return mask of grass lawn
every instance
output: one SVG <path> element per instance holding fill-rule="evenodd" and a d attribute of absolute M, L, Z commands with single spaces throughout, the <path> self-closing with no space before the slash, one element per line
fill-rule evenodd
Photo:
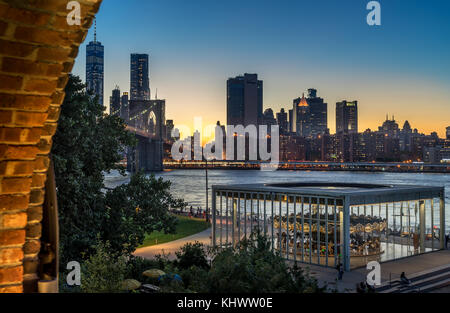
<path fill-rule="evenodd" d="M 173 234 L 164 234 L 164 232 L 160 232 L 156 231 L 146 236 L 143 243 L 140 247 L 145 247 L 168 242 L 189 236 L 200 232 L 207 229 L 210 225 L 203 219 L 195 218 L 191 218 L 183 216 L 177 216 L 178 222 L 176 228 L 176 232 Z"/>

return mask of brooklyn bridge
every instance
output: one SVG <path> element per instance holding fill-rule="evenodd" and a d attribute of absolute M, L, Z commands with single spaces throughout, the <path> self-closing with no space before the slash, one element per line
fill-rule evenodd
<path fill-rule="evenodd" d="M 129 101 L 128 112 L 126 121 L 127 125 L 127 130 L 133 133 L 137 140 L 137 146 L 127 148 L 127 170 L 130 172 L 135 172 L 140 170 L 145 172 L 152 171 L 159 171 L 163 170 L 163 142 L 166 137 L 165 116 L 165 100 L 133 100 Z"/>

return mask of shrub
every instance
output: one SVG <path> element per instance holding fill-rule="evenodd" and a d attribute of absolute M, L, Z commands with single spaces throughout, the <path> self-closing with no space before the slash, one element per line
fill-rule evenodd
<path fill-rule="evenodd" d="M 94 253 L 84 262 L 82 266 L 81 287 L 81 291 L 87 293 L 114 293 L 122 291 L 122 283 L 125 278 L 126 272 L 126 259 L 123 255 L 118 257 L 115 255 L 110 253 L 110 246 L 109 242 L 104 243 L 100 242 L 94 247 Z"/>
<path fill-rule="evenodd" d="M 323 292 L 327 289 L 318 287 L 317 280 L 311 277 L 295 264 L 291 269 L 278 253 L 271 250 L 270 242 L 265 238 L 257 234 L 248 240 L 244 240 L 236 247 L 213 252 L 213 257 L 212 267 L 208 266 L 206 255 L 201 244 L 186 244 L 177 254 L 177 260 L 171 263 L 166 260 L 167 264 L 165 268 L 166 273 L 177 273 L 182 277 L 183 285 L 168 279 L 161 282 L 162 292 L 183 292 L 222 293 L 302 293 Z"/>
<path fill-rule="evenodd" d="M 205 246 L 199 242 L 193 243 L 188 243 L 183 246 L 180 250 L 175 253 L 177 257 L 176 266 L 181 269 L 188 269 L 193 266 L 205 269 L 209 268 L 207 257 L 205 250 Z"/>

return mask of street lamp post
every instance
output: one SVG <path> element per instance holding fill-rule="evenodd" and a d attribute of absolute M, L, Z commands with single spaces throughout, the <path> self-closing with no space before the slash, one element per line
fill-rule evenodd
<path fill-rule="evenodd" d="M 206 166 L 205 165 L 206 182 L 206 207 L 205 216 L 207 222 L 208 220 L 208 188 L 208 162 L 207 158 L 205 158 L 205 162 Z"/>

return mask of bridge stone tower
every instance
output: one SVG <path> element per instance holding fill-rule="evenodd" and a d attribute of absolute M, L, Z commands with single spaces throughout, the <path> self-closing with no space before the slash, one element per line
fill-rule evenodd
<path fill-rule="evenodd" d="M 129 103 L 129 112 L 128 129 L 134 132 L 138 142 L 136 147 L 128 149 L 127 158 L 127 171 L 134 172 L 139 170 L 146 171 L 159 171 L 163 170 L 163 142 L 166 130 L 165 125 L 165 100 L 156 99 L 158 100 L 131 100 Z"/>

